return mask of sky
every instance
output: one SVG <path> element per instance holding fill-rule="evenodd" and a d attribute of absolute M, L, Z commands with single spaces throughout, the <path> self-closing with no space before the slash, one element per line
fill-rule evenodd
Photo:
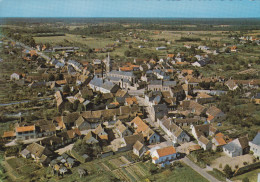
<path fill-rule="evenodd" d="M 260 0 L 0 0 L 0 17 L 166 17 L 181 18 L 179 17 L 188 18 L 245 18 L 260 17 Z"/>

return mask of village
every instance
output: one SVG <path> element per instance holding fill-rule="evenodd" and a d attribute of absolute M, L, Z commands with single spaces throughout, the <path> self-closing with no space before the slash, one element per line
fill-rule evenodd
<path fill-rule="evenodd" d="M 20 114 L 16 122 L 2 133 L 1 140 L 5 154 L 5 166 L 7 171 L 13 175 L 23 176 L 20 167 L 25 169 L 27 165 L 38 170 L 45 169 L 42 180 L 53 179 L 66 179 L 73 175 L 78 180 L 93 176 L 102 181 L 102 172 L 115 181 L 140 181 L 146 179 L 152 181 L 149 176 L 160 171 L 188 166 L 194 170 L 193 172 L 209 181 L 232 181 L 232 178 L 251 171 L 260 167 L 260 132 L 243 132 L 234 128 L 235 122 L 230 125 L 228 121 L 231 116 L 238 116 L 233 120 L 242 119 L 243 115 L 227 108 L 228 104 L 227 97 L 236 98 L 242 98 L 245 103 L 259 110 L 260 98 L 259 85 L 260 87 L 259 70 L 253 66 L 258 65 L 257 61 L 249 63 L 246 69 L 237 73 L 237 78 L 220 76 L 216 74 L 206 74 L 211 70 L 206 70 L 208 65 L 215 65 L 214 56 L 236 54 L 240 52 L 241 45 L 250 43 L 259 48 L 259 39 L 252 36 L 240 36 L 237 44 L 222 45 L 221 50 L 202 45 L 183 44 L 183 50 L 176 53 L 169 52 L 156 58 L 144 58 L 134 57 L 123 62 L 118 61 L 108 49 L 103 50 L 104 59 L 94 58 L 90 61 L 78 60 L 74 57 L 82 57 L 81 46 L 56 46 L 47 48 L 43 43 L 33 47 L 17 41 L 9 37 L 2 37 L 1 44 L 7 55 L 14 55 L 19 52 L 21 62 L 24 62 L 33 68 L 31 72 L 18 70 L 9 74 L 6 80 L 15 87 L 26 87 L 33 91 L 37 92 L 37 101 L 42 102 L 48 101 L 50 107 L 57 112 L 53 118 L 49 117 L 28 121 Z M 168 50 L 167 46 L 159 46 L 152 50 L 158 52 Z M 258 75 L 254 78 L 244 79 L 245 75 Z M 11 177 L 17 181 L 24 181 L 19 177 Z M 37 171 L 31 174 L 31 178 L 37 176 Z M 250 125 L 258 125 L 254 119 Z M 189 55 L 190 49 L 197 54 Z M 138 44 L 137 50 L 145 47 Z M 249 127 L 247 122 L 241 127 Z M 1 107 L 10 106 L 4 103 Z M 130 37 L 136 36 L 129 32 Z M 165 44 L 175 44 L 170 41 Z M 230 36 L 231 41 L 235 38 Z M 242 135 L 234 134 L 236 132 Z"/>

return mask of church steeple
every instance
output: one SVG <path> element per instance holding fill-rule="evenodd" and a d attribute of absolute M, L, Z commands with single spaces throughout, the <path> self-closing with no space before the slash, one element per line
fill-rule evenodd
<path fill-rule="evenodd" d="M 107 73 L 110 72 L 110 56 L 108 51 L 108 56 L 106 62 L 106 71 Z"/>

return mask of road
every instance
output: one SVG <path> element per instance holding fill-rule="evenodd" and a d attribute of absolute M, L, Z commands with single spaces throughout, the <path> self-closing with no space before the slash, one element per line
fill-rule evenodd
<path fill-rule="evenodd" d="M 206 172 L 206 170 L 201 168 L 194 163 L 189 159 L 186 157 L 184 158 L 180 161 L 184 161 L 183 162 L 194 170 L 206 179 L 211 182 L 222 182 L 218 180 Z"/>
<path fill-rule="evenodd" d="M 48 61 L 52 60 L 51 59 L 50 57 L 41 52 L 37 51 L 37 50 L 26 45 L 20 42 L 18 42 L 6 37 L 8 39 L 11 41 L 15 42 L 19 45 L 26 49 L 31 50 L 35 50 L 38 55 L 43 58 L 47 60 Z"/>

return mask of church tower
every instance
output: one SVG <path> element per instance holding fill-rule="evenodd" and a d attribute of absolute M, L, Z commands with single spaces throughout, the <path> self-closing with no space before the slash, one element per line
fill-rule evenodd
<path fill-rule="evenodd" d="M 110 56 L 108 51 L 108 56 L 106 60 L 106 73 L 110 72 Z"/>

